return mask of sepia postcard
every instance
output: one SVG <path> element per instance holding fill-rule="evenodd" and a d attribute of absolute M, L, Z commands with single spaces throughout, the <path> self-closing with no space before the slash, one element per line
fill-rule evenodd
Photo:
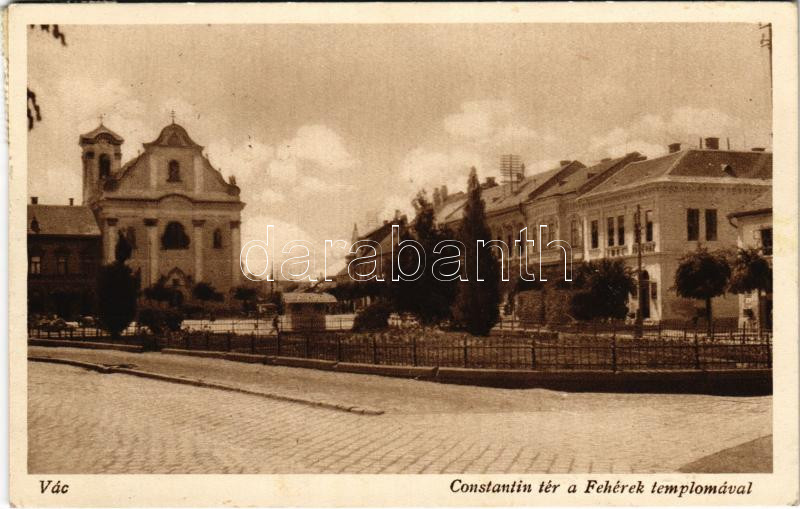
<path fill-rule="evenodd" d="M 797 5 L 792 3 L 586 3 L 11 5 L 5 12 L 9 146 L 9 280 L 10 502 L 13 506 L 313 506 L 798 505 L 798 104 Z"/>

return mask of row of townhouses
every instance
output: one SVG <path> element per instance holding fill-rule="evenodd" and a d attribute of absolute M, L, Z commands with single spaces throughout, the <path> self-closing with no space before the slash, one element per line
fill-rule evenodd
<path fill-rule="evenodd" d="M 706 138 L 701 148 L 683 148 L 677 143 L 669 145 L 668 154 L 650 159 L 636 152 L 588 166 L 578 161 L 561 161 L 557 168 L 527 177 L 519 174 L 501 184 L 490 177 L 481 184 L 487 219 L 493 238 L 508 244 L 507 260 L 511 283 L 504 285 L 508 294 L 513 286 L 523 250 L 514 241 L 521 238 L 520 231 L 527 227 L 529 238 L 544 246 L 555 239 L 569 243 L 573 263 L 604 258 L 621 259 L 632 268 L 639 266 L 635 234 L 636 214 L 639 209 L 641 234 L 643 302 L 642 315 L 646 321 L 690 320 L 696 316 L 703 303 L 678 297 L 674 289 L 674 275 L 681 256 L 702 246 L 712 250 L 722 248 L 759 247 L 767 257 L 771 257 L 772 237 L 771 201 L 772 179 L 772 154 L 759 147 L 749 151 L 719 150 L 719 138 Z M 771 325 L 771 296 L 763 297 L 759 307 L 754 301 L 755 296 L 726 295 L 714 300 L 715 319 Z M 445 185 L 434 190 L 433 199 L 437 222 L 456 232 L 462 219 L 466 196 L 464 192 L 449 193 Z M 537 248 L 528 257 L 529 271 L 552 282 L 564 275 L 564 250 L 555 244 L 542 248 L 541 260 Z M 390 241 L 390 221 L 360 238 L 376 240 L 382 244 Z M 631 296 L 629 311 L 638 312 L 639 296 Z M 756 309 L 761 309 L 761 317 L 751 316 Z"/>

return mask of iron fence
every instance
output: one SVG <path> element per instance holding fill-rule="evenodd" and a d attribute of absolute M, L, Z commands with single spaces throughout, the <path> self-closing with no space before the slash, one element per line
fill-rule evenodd
<path fill-rule="evenodd" d="M 591 329 L 569 328 L 560 331 L 538 330 L 484 337 L 474 337 L 465 334 L 417 329 L 400 329 L 379 333 L 357 333 L 327 330 L 266 332 L 254 329 L 250 334 L 237 332 L 187 329 L 157 337 L 140 334 L 126 334 L 114 339 L 93 329 L 76 329 L 49 333 L 50 337 L 84 341 L 120 342 L 158 349 L 166 348 L 234 352 L 384 365 L 402 365 L 527 370 L 651 370 L 772 368 L 772 331 L 746 329 L 710 330 L 698 328 L 647 330 L 639 337 L 627 327 L 606 327 L 599 324 Z M 48 337 L 47 332 L 38 337 Z"/>

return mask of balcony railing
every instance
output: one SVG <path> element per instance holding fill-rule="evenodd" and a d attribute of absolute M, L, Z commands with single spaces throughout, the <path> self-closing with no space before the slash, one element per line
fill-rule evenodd
<path fill-rule="evenodd" d="M 614 246 L 606 248 L 606 256 L 610 257 L 614 257 L 625 256 L 627 253 L 627 246 Z"/>
<path fill-rule="evenodd" d="M 642 254 L 655 252 L 655 242 L 651 241 L 652 242 L 646 242 L 642 243 Z M 634 254 L 638 253 L 638 247 L 637 245 L 633 245 L 633 252 Z"/>

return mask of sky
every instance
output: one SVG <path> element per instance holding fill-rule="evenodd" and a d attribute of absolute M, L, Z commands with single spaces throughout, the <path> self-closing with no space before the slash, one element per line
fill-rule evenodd
<path fill-rule="evenodd" d="M 636 150 L 652 158 L 666 153 L 669 142 L 697 145 L 699 137 L 716 136 L 736 149 L 771 146 L 769 63 L 757 24 L 487 24 L 62 26 L 66 47 L 38 28 L 29 31 L 29 86 L 37 95 L 43 118 L 28 135 L 28 191 L 43 203 L 62 204 L 81 195 L 81 162 L 77 136 L 98 126 L 98 118 L 124 138 L 123 162 L 132 158 L 170 122 L 170 111 L 225 177 L 235 174 L 244 203 L 241 243 L 264 237 L 267 225 L 275 225 L 274 241 L 307 240 L 321 247 L 325 239 L 349 239 L 355 222 L 363 234 L 371 224 L 393 217 L 395 209 L 412 215 L 411 201 L 417 192 L 445 184 L 452 191 L 464 189 L 471 165 L 476 167 L 481 178 L 498 175 L 499 156 L 505 153 L 520 154 L 529 174 L 553 168 L 559 160 L 576 159 L 588 164 Z"/>

